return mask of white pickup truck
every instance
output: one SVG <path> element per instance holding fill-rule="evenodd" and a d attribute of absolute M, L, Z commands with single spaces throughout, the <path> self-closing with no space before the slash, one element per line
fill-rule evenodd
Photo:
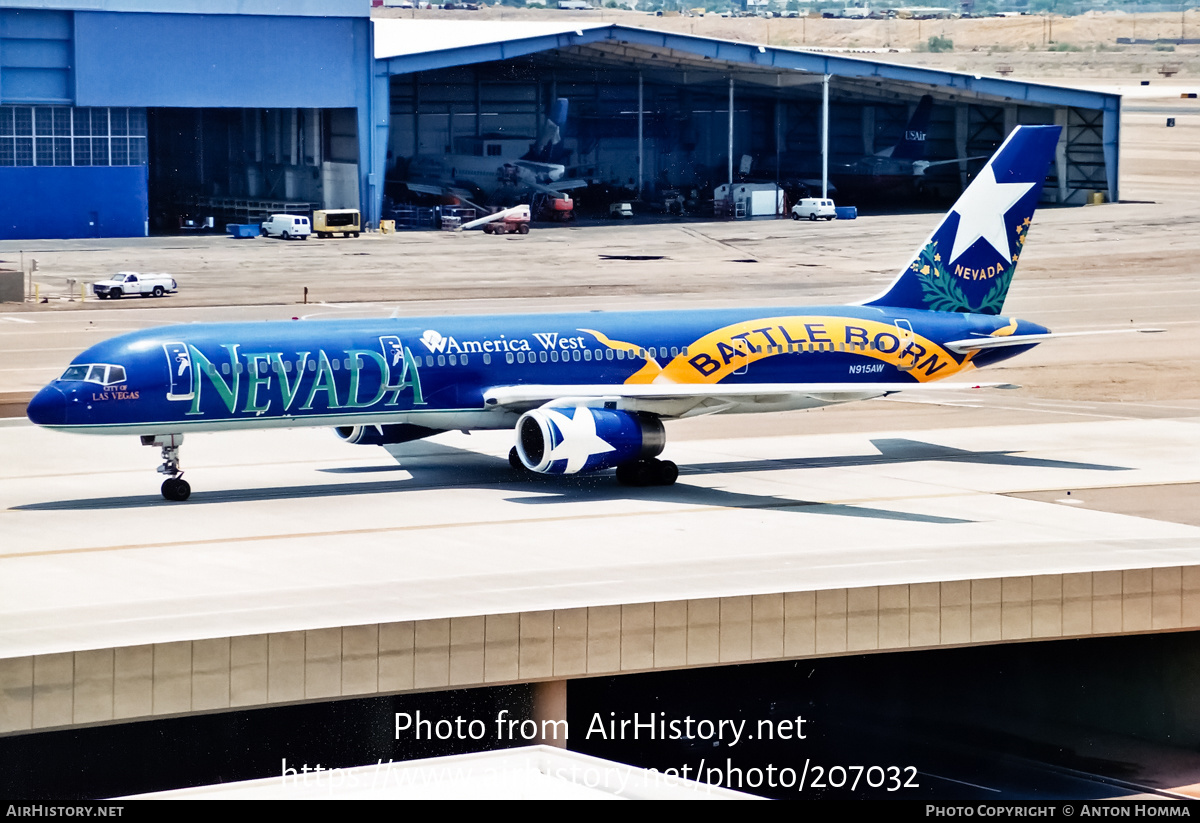
<path fill-rule="evenodd" d="M 118 272 L 107 280 L 93 283 L 92 288 L 95 295 L 101 299 L 111 298 L 118 299 L 124 296 L 135 295 L 159 297 L 177 290 L 176 280 L 165 274 L 142 274 L 135 272 Z"/>

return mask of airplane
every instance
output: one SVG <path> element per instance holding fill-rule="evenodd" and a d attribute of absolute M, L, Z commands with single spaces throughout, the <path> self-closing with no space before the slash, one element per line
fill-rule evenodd
<path fill-rule="evenodd" d="M 632 486 L 671 485 L 679 477 L 676 463 L 658 458 L 666 444 L 663 420 L 703 415 L 805 409 L 939 387 L 941 380 L 999 362 L 1058 336 L 1040 325 L 1000 314 L 1061 132 L 1057 126 L 1017 127 L 888 287 L 874 297 L 851 306 L 300 321 L 179 325 L 133 332 L 93 345 L 32 399 L 26 414 L 33 423 L 52 429 L 90 434 L 140 436 L 142 444 L 161 448 L 162 497 L 181 502 L 192 493 L 179 462 L 182 437 L 193 432 L 328 425 L 348 444 L 393 445 L 452 430 L 513 428 L 516 440 L 508 461 L 525 474 L 570 475 L 615 469 L 618 482 Z M 953 389 L 1005 384 L 956 383 Z"/>
<path fill-rule="evenodd" d="M 932 112 L 933 100 L 932 95 L 923 95 L 919 101 L 900 138 L 895 144 L 840 168 L 844 173 L 873 176 L 912 176 L 918 168 L 917 163 L 926 163 L 923 159 L 926 148 L 927 134 Z"/>
<path fill-rule="evenodd" d="M 898 191 L 911 191 L 922 186 L 922 180 L 930 169 L 967 161 L 987 159 L 983 156 L 931 161 L 924 159 L 933 105 L 932 95 L 923 95 L 919 101 L 897 142 L 873 154 L 860 157 L 850 162 L 832 162 L 828 170 L 830 197 L 839 192 L 852 201 L 861 196 L 878 196 L 882 193 Z M 821 180 L 808 178 L 802 181 L 810 190 L 820 192 Z"/>
<path fill-rule="evenodd" d="M 516 202 L 516 198 L 528 191 L 559 195 L 569 190 L 586 186 L 588 181 L 564 179 L 569 151 L 562 146 L 562 129 L 565 125 L 568 112 L 568 100 L 560 97 L 548 116 L 538 137 L 522 157 L 514 158 L 488 154 L 489 150 L 503 151 L 503 144 L 498 137 L 490 142 L 485 138 L 479 138 L 479 154 L 448 153 L 443 155 L 416 155 L 409 161 L 407 187 L 410 191 L 437 196 L 450 195 L 468 201 L 481 197 L 491 203 Z"/>

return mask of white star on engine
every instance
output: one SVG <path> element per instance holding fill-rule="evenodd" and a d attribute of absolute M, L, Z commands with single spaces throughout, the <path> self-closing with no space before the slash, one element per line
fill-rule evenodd
<path fill-rule="evenodd" d="M 963 194 L 953 209 L 960 217 L 949 262 L 953 262 L 977 240 L 983 237 L 1006 262 L 1011 257 L 1008 235 L 1004 222 L 1004 214 L 1033 187 L 1036 183 L 997 183 L 990 163 Z"/>
<path fill-rule="evenodd" d="M 613 451 L 616 449 L 596 434 L 595 420 L 589 409 L 584 407 L 577 407 L 572 418 L 554 409 L 546 409 L 547 413 L 558 427 L 562 435 L 562 441 L 547 454 L 547 459 L 551 461 L 567 459 L 566 474 L 573 474 L 581 470 L 589 457 Z"/>

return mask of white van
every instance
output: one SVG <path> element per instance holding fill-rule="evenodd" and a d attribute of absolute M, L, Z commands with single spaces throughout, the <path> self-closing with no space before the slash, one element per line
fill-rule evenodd
<path fill-rule="evenodd" d="M 834 201 L 828 199 L 814 198 L 803 198 L 793 206 L 791 213 L 793 220 L 804 218 L 814 221 L 818 219 L 833 220 L 836 216 L 836 209 Z"/>
<path fill-rule="evenodd" d="M 286 240 L 294 237 L 302 240 L 306 239 L 312 232 L 310 221 L 307 216 L 284 214 L 274 214 L 261 224 L 261 234 L 268 237 L 277 236 Z"/>

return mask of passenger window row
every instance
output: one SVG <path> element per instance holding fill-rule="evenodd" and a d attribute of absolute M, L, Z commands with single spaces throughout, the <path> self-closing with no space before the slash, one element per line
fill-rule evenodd
<path fill-rule="evenodd" d="M 599 350 L 583 349 L 560 351 L 556 350 L 536 352 L 507 352 L 504 357 L 507 364 L 617 360 L 689 356 L 689 347 L 650 347 L 632 352 L 610 349 Z M 877 350 L 878 346 L 872 341 L 866 344 L 822 342 L 816 343 L 790 343 L 786 345 L 770 345 L 765 347 L 766 355 L 831 351 L 848 352 Z M 424 358 L 426 367 L 468 366 L 468 354 L 451 355 L 428 355 Z M 257 361 L 258 373 L 280 372 L 280 361 Z M 220 363 L 220 374 L 242 373 L 250 370 L 239 362 L 232 366 L 228 363 Z M 352 368 L 351 358 L 329 360 L 333 371 Z M 107 383 L 124 380 L 124 372 L 118 367 L 112 367 Z M 309 372 L 316 372 L 318 359 L 309 357 L 302 367 Z M 299 362 L 285 361 L 281 363 L 284 371 L 290 373 L 301 367 Z M 94 371 L 87 377 L 95 383 L 104 380 L 102 374 Z M 215 364 L 207 363 L 204 367 L 206 374 L 213 375 L 217 370 Z M 493 359 L 489 353 L 482 353 L 483 365 L 490 365 Z M 755 354 L 764 353 L 764 347 L 755 346 L 748 349 Z M 897 345 L 884 351 L 896 351 Z"/>

